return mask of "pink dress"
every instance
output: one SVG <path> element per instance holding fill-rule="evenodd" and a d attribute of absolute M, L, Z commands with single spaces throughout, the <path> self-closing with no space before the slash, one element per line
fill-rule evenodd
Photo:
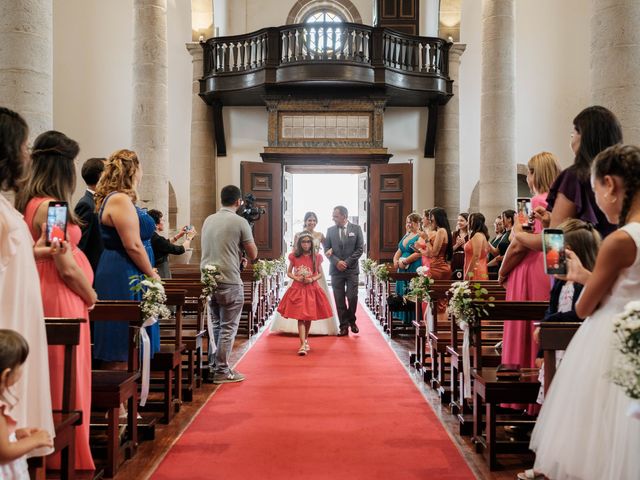
<path fill-rule="evenodd" d="M 26 454 L 21 457 L 6 463 L 0 464 L 0 479 L 25 480 L 30 480 L 26 458 Z M 0 415 L 4 418 L 9 436 L 8 440 L 11 444 L 16 441 L 15 430 L 16 432 L 17 423 L 8 412 L 10 409 L 6 403 L 0 400 Z"/>
<path fill-rule="evenodd" d="M 91 411 L 91 347 L 89 322 L 81 325 L 80 343 L 77 348 L 76 381 L 76 409 L 82 410 L 83 423 L 76 427 L 76 441 L 75 470 L 94 470 L 95 468 L 89 445 L 89 422 Z M 53 260 L 46 259 L 35 262 L 39 275 L 45 317 L 88 318 L 88 310 L 83 300 L 66 285 L 60 276 Z M 48 347 L 51 396 L 53 409 L 60 409 L 62 405 L 62 397 L 64 354 L 64 346 Z M 67 228 L 67 239 L 73 247 L 73 256 L 89 282 L 93 283 L 93 272 L 87 258 L 77 246 L 82 234 L 79 227 L 70 223 Z M 38 235 L 32 228 L 34 214 L 42 202 L 49 200 L 45 198 L 33 198 L 28 203 L 25 212 L 25 221 L 29 227 L 33 236 L 36 240 Z M 54 469 L 59 468 L 61 458 L 57 455 L 47 459 L 47 465 Z"/>
<path fill-rule="evenodd" d="M 29 345 L 30 352 L 22 368 L 23 376 L 12 389 L 18 399 L 17 404 L 11 409 L 11 415 L 17 422 L 19 426 L 43 429 L 55 437 L 49 383 L 49 362 L 47 354 L 47 341 L 42 302 L 33 249 L 33 241 L 21 214 L 15 209 L 4 196 L 0 195 L 0 328 L 15 330 L 24 337 Z M 27 456 L 38 456 L 47 455 L 54 450 L 48 446 L 30 452 Z"/>
<path fill-rule="evenodd" d="M 550 277 L 544 273 L 544 258 L 542 252 L 534 251 L 529 251 L 519 264 L 509 274 L 506 285 L 506 293 L 505 300 L 510 301 L 548 301 L 550 294 Z M 534 368 L 539 345 L 534 340 L 533 333 L 535 329 L 534 321 L 506 321 L 504 324 L 502 354 L 501 362 L 505 364 L 519 364 L 521 368 Z M 532 198 L 532 208 L 534 209 L 539 206 L 546 207 L 546 193 L 537 195 Z M 539 233 L 543 230 L 541 223 L 537 219 L 534 225 L 534 233 Z M 518 409 L 527 408 L 522 404 L 503 405 L 503 406 Z M 530 414 L 536 413 L 540 405 L 532 405 L 529 409 Z"/>

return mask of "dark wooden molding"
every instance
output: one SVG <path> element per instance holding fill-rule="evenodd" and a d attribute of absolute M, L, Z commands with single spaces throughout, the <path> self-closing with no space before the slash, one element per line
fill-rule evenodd
<path fill-rule="evenodd" d="M 217 156 L 222 157 L 226 157 L 226 144 L 224 128 L 224 124 L 222 112 L 223 105 L 221 101 L 216 101 L 212 103 L 213 115 L 213 121 L 214 135 L 216 144 L 216 148 Z"/>
<path fill-rule="evenodd" d="M 424 156 L 426 158 L 434 158 L 436 149 L 436 138 L 438 118 L 438 105 L 434 104 L 429 106 L 428 111 L 428 120 L 426 134 Z"/>
<path fill-rule="evenodd" d="M 393 155 L 388 153 L 385 149 L 331 149 L 283 148 L 277 149 L 265 147 L 265 152 L 260 154 L 264 162 L 269 163 L 279 163 L 283 165 L 294 165 L 298 166 L 309 165 L 329 165 L 368 166 L 372 164 L 386 164 Z"/>

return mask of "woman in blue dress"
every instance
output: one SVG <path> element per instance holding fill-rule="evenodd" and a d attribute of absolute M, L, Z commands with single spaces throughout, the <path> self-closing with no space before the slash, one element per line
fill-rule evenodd
<path fill-rule="evenodd" d="M 137 198 L 136 189 L 142 177 L 142 168 L 135 152 L 128 150 L 118 150 L 108 159 L 97 186 L 95 196 L 104 248 L 95 276 L 95 288 L 100 300 L 141 300 L 141 295 L 131 291 L 130 276 L 143 274 L 160 280 L 159 274 L 152 268 L 154 260 L 150 240 L 155 228 L 155 222 L 146 212 L 135 205 Z M 94 358 L 107 362 L 126 362 L 128 358 L 128 325 L 123 322 L 105 322 L 94 322 Z M 160 343 L 158 323 L 146 328 L 151 341 L 151 355 L 159 349 Z"/>
<path fill-rule="evenodd" d="M 406 233 L 399 242 L 398 247 L 393 259 L 394 268 L 399 272 L 416 272 L 418 267 L 422 266 L 422 257 L 420 252 L 414 249 L 414 244 L 420 239 L 419 232 L 421 221 L 421 216 L 416 213 L 410 213 L 406 219 Z M 411 311 L 407 312 L 393 312 L 394 318 L 400 319 L 406 324 L 410 324 L 415 317 L 415 312 Z M 407 282 L 403 281 L 396 281 L 396 295 L 403 296 L 407 289 Z"/>

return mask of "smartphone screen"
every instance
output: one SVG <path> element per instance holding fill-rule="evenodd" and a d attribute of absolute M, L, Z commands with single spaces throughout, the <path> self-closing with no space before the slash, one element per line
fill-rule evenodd
<path fill-rule="evenodd" d="M 521 225 L 526 226 L 530 225 L 530 220 L 532 212 L 531 199 L 526 197 L 518 197 L 516 200 L 516 212 L 518 221 Z"/>
<path fill-rule="evenodd" d="M 68 206 L 66 202 L 58 201 L 53 201 L 49 203 L 47 214 L 47 227 L 46 235 L 47 245 L 51 245 L 54 239 L 58 239 L 59 243 L 66 239 L 66 232 L 68 217 Z"/>
<path fill-rule="evenodd" d="M 562 230 L 556 229 L 543 229 L 543 248 L 545 263 L 545 273 L 550 274 L 558 274 L 562 275 L 566 274 L 566 264 L 565 251 L 564 234 Z"/>

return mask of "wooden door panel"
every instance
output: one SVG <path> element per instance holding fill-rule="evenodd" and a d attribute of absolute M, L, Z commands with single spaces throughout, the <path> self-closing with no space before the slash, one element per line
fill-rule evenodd
<path fill-rule="evenodd" d="M 397 244 L 405 232 L 405 218 L 412 210 L 412 165 L 405 163 L 400 164 L 372 164 L 369 171 L 370 181 L 369 251 L 368 256 L 374 260 L 383 261 L 391 261 L 397 249 Z"/>
<path fill-rule="evenodd" d="M 254 225 L 253 233 L 258 251 L 259 258 L 274 259 L 282 256 L 282 168 L 280 164 L 274 163 L 250 162 L 241 162 L 241 189 L 244 194 L 251 193 L 256 197 L 255 206 L 262 208 L 266 211 Z"/>

